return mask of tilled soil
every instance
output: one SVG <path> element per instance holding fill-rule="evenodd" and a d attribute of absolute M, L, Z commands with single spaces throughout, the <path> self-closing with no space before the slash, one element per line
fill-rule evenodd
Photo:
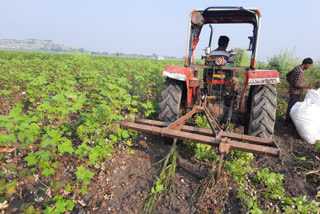
<path fill-rule="evenodd" d="M 171 140 L 155 136 L 147 135 L 140 133 L 132 146 L 128 148 L 118 144 L 115 149 L 116 152 L 112 155 L 112 159 L 108 160 L 102 166 L 96 166 L 95 176 L 88 188 L 87 194 L 77 199 L 77 203 L 71 213 L 80 213 L 84 214 L 95 213 L 146 213 L 142 210 L 145 197 L 150 193 L 151 188 L 163 165 L 162 159 L 167 155 L 171 148 Z M 271 172 L 280 173 L 284 175 L 284 180 L 283 185 L 285 189 L 287 197 L 298 197 L 305 194 L 309 200 L 315 199 L 317 193 L 316 189 L 319 185 L 318 181 L 312 176 L 306 176 L 305 173 L 319 166 L 319 155 L 312 146 L 302 141 L 296 132 L 294 127 L 288 127 L 284 121 L 277 121 L 276 123 L 274 139 L 280 147 L 282 154 L 281 158 L 275 158 L 264 156 L 256 156 L 252 162 L 251 166 L 260 169 L 268 167 Z M 176 173 L 176 178 L 172 193 L 163 195 L 157 204 L 152 213 L 197 213 L 196 208 L 197 198 L 193 196 L 201 182 L 206 181 L 203 179 L 211 177 L 210 171 L 212 167 L 207 163 L 202 163 L 192 158 L 186 158 L 184 155 L 185 159 L 180 158 L 178 167 Z M 229 174 L 223 173 L 223 179 L 226 179 L 223 185 L 218 184 L 222 192 L 227 191 L 226 195 L 227 201 L 224 206 L 224 213 L 244 213 L 246 212 L 237 196 L 237 184 Z M 30 179 L 32 182 L 26 182 L 23 194 L 24 202 L 42 204 L 42 201 L 48 199 L 48 193 L 41 192 L 40 188 L 47 184 Z M 18 209 L 22 203 L 17 194 L 14 194 L 9 207 L 9 213 L 19 213 Z M 61 168 L 61 173 L 60 182 L 68 183 L 68 179 L 74 179 L 75 175 L 66 173 L 67 170 Z M 261 198 L 263 208 L 268 209 L 267 205 L 272 202 Z M 307 160 L 300 160 L 299 157 L 305 157 Z M 217 200 L 212 202 L 218 204 Z"/>
<path fill-rule="evenodd" d="M 141 213 L 145 196 L 150 192 L 152 185 L 162 166 L 161 160 L 167 155 L 171 147 L 170 143 L 166 143 L 167 139 L 151 136 L 141 135 L 133 146 L 134 154 L 127 154 L 128 149 L 120 149 L 116 155 L 113 155 L 113 159 L 108 164 L 108 170 L 105 174 L 102 180 L 99 180 L 101 188 L 104 185 L 108 187 L 109 192 L 99 208 L 93 213 Z M 191 198 L 200 180 L 178 168 L 175 185 L 171 194 L 163 197 L 155 209 L 153 213 L 190 213 L 192 207 Z M 91 200 L 96 197 L 96 193 L 99 189 L 91 191 L 90 187 L 87 196 L 87 200 Z M 195 170 L 205 175 L 208 171 L 204 165 Z"/>
<path fill-rule="evenodd" d="M 100 199 L 105 194 L 100 206 L 95 208 L 87 206 L 86 210 L 95 211 L 92 213 L 143 213 L 142 209 L 145 196 L 149 193 L 153 183 L 162 166 L 160 162 L 168 153 L 171 147 L 167 139 L 154 136 L 140 134 L 139 139 L 135 141 L 133 146 L 134 154 L 127 154 L 127 149 L 119 150 L 118 152 L 108 164 L 108 169 L 102 177 L 89 188 L 89 194 L 85 196 L 87 201 L 92 201 L 100 192 L 102 188 L 108 189 L 108 192 L 102 193 Z M 261 169 L 267 167 L 273 172 L 284 174 L 284 181 L 283 185 L 285 189 L 287 197 L 298 197 L 305 194 L 310 200 L 315 198 L 317 184 L 310 178 L 304 175 L 304 173 L 312 170 L 319 161 L 318 157 L 319 153 L 315 152 L 312 146 L 302 141 L 296 131 L 294 127 L 288 127 L 284 121 L 277 121 L 276 125 L 274 138 L 280 147 L 282 154 L 281 159 L 264 156 L 256 156 L 252 163 L 252 167 Z M 195 213 L 195 208 L 196 201 L 192 197 L 201 181 L 201 177 L 205 178 L 209 176 L 210 166 L 201 163 L 192 159 L 182 159 L 180 164 L 183 168 L 178 167 L 175 185 L 171 194 L 163 196 L 154 209 L 152 213 Z M 236 183 L 232 178 L 228 178 L 229 182 L 228 202 L 226 204 L 225 213 L 238 213 L 245 212 L 236 196 Z M 306 161 L 299 160 L 298 157 L 306 157 Z M 192 170 L 196 175 L 189 172 L 184 168 Z"/>

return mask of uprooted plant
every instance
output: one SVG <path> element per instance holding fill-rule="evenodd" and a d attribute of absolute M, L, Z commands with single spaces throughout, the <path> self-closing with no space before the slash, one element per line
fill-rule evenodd
<path fill-rule="evenodd" d="M 175 180 L 176 167 L 177 163 L 177 157 L 176 138 L 173 143 L 173 145 L 170 151 L 166 156 L 165 158 L 160 161 L 161 162 L 163 161 L 164 163 L 159 177 L 156 177 L 156 179 L 152 186 L 151 191 L 145 198 L 143 209 L 143 211 L 148 212 L 146 213 L 151 213 L 153 208 L 160 199 L 162 193 L 166 191 L 170 194 L 172 191 L 172 186 Z"/>
<path fill-rule="evenodd" d="M 214 178 L 214 173 L 211 173 L 211 176 L 210 176 L 201 182 L 196 191 L 193 195 L 193 202 L 197 201 L 195 204 L 196 208 L 195 208 L 194 212 L 199 213 L 219 213 L 224 210 L 225 205 L 228 200 L 228 191 L 229 193 L 228 184 L 228 175 L 225 173 L 221 173 L 219 180 Z"/>

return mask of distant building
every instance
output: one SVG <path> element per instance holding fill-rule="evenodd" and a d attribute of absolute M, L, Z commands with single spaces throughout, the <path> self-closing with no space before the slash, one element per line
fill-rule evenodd
<path fill-rule="evenodd" d="M 157 60 L 164 60 L 164 57 L 162 56 L 157 56 Z"/>

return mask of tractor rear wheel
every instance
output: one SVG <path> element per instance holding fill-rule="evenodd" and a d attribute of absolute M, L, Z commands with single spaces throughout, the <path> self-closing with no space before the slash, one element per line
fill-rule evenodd
<path fill-rule="evenodd" d="M 276 117 L 276 111 L 277 103 L 276 98 L 277 96 L 276 85 L 263 85 L 259 86 L 253 86 L 252 93 L 251 101 L 250 120 L 248 130 L 248 135 L 266 138 L 271 138 L 274 132 L 274 128 Z"/>
<path fill-rule="evenodd" d="M 184 82 L 173 79 L 167 77 L 167 78 L 164 84 L 163 89 L 161 93 L 161 99 L 159 105 L 159 112 L 158 119 L 162 121 L 171 122 L 172 122 L 179 119 L 179 114 L 180 110 L 181 100 L 183 92 L 183 83 Z"/>

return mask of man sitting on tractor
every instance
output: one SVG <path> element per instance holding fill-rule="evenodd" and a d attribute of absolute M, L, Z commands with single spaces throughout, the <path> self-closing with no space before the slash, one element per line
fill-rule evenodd
<path fill-rule="evenodd" d="M 220 37 L 218 41 L 218 48 L 213 51 L 211 51 L 210 56 L 210 58 L 215 60 L 223 58 L 223 62 L 222 65 L 227 66 L 234 66 L 233 57 L 232 58 L 233 55 L 227 51 L 226 50 L 228 46 L 229 42 L 229 38 L 226 36 L 220 36 Z M 215 73 L 211 73 L 214 71 L 208 69 L 204 71 L 204 85 L 206 85 L 206 80 L 207 78 L 211 79 L 213 74 L 213 80 L 221 81 L 222 82 L 218 84 L 223 84 L 223 82 L 227 80 L 230 82 L 234 75 L 232 74 L 235 73 L 231 70 L 225 70 L 223 75 Z M 214 87 L 215 87 L 221 88 L 215 84 L 215 82 Z"/>
<path fill-rule="evenodd" d="M 228 52 L 226 50 L 228 46 L 229 42 L 229 38 L 226 36 L 220 36 L 219 40 L 218 41 L 218 45 L 219 47 L 210 53 L 210 57 L 213 58 L 224 57 L 225 61 L 224 65 L 225 64 L 228 63 L 231 63 L 233 67 L 233 60 L 232 55 Z"/>

